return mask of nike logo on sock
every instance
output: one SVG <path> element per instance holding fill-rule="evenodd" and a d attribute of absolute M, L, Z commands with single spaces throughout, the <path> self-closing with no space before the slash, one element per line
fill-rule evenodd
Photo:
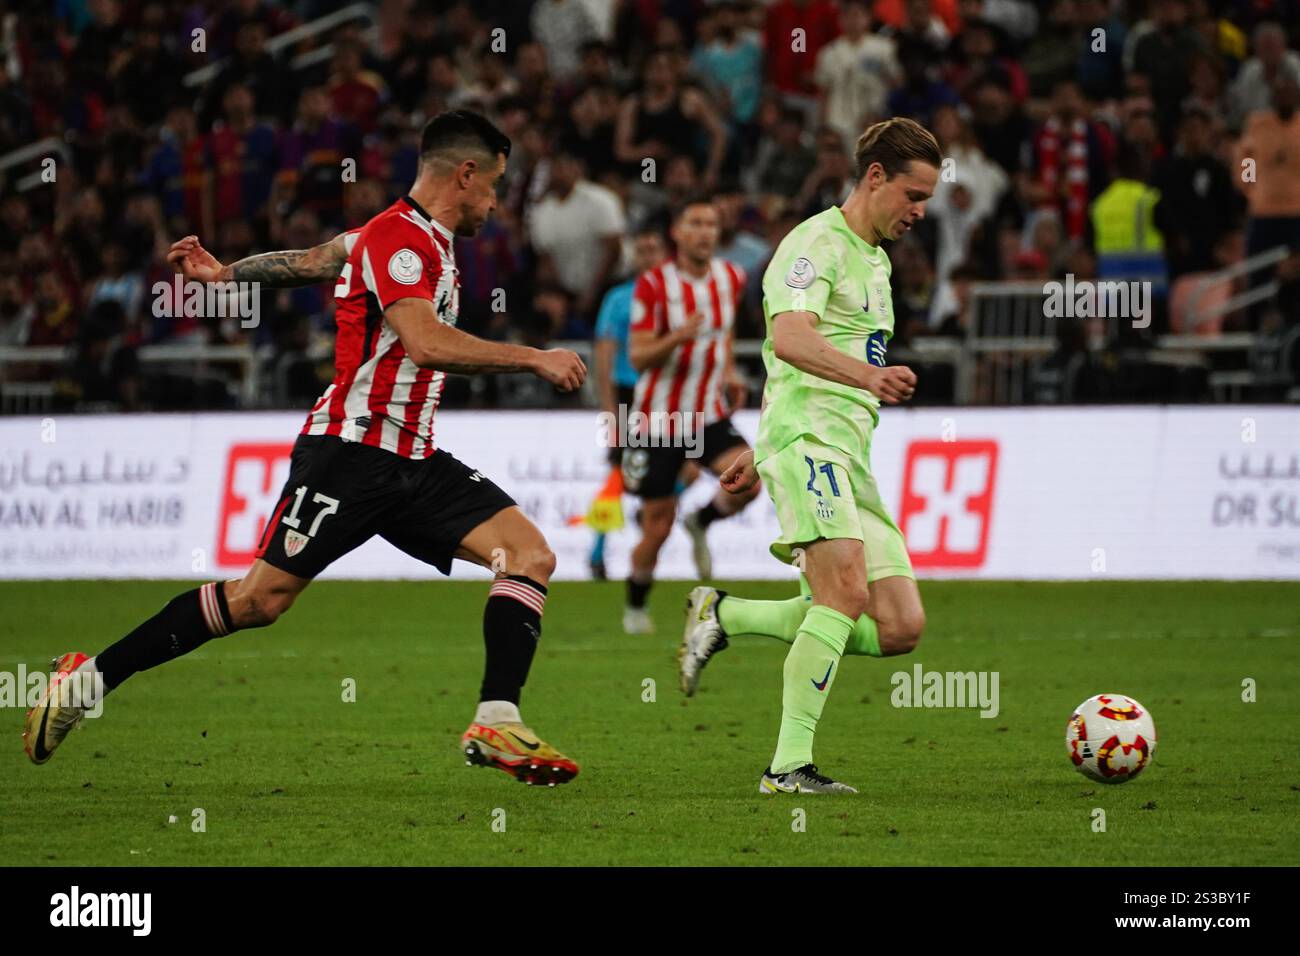
<path fill-rule="evenodd" d="M 829 665 L 826 673 L 821 682 L 810 679 L 814 686 L 819 691 L 824 691 L 827 685 L 834 664 L 833 660 Z"/>

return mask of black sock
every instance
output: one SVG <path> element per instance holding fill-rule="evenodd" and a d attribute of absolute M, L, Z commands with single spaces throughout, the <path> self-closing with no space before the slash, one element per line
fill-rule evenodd
<path fill-rule="evenodd" d="M 710 500 L 707 504 L 699 509 L 696 513 L 697 520 L 701 528 L 707 528 L 710 524 L 719 519 L 728 516 L 722 514 L 718 509 L 714 501 Z"/>
<path fill-rule="evenodd" d="M 221 582 L 213 582 L 174 597 L 161 611 L 95 657 L 95 662 L 107 689 L 113 689 L 134 674 L 188 653 L 215 637 L 227 635 L 238 629 L 233 624 Z"/>
<path fill-rule="evenodd" d="M 645 607 L 648 594 L 653 584 L 653 580 L 648 580 L 640 583 L 630 576 L 627 580 L 627 603 L 630 608 L 641 609 Z"/>
<path fill-rule="evenodd" d="M 499 579 L 492 585 L 484 612 L 484 636 L 486 652 L 485 672 L 479 700 L 504 700 L 518 705 L 540 636 L 540 624 L 548 588 L 524 576 L 510 575 Z"/>

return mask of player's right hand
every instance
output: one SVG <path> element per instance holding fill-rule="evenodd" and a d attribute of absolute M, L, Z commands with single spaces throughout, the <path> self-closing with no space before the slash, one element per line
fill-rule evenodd
<path fill-rule="evenodd" d="M 680 327 L 676 330 L 678 340 L 683 343 L 693 341 L 699 334 L 704 322 L 704 317 L 702 313 L 698 311 L 693 311 L 687 317 L 685 324 Z"/>
<path fill-rule="evenodd" d="M 575 352 L 565 349 L 550 349 L 540 352 L 534 372 L 540 377 L 563 391 L 573 391 L 582 385 L 587 373 L 587 369 L 580 356 Z"/>
<path fill-rule="evenodd" d="M 868 366 L 868 371 L 865 377 L 865 388 L 874 394 L 884 403 L 893 405 L 910 399 L 914 392 L 917 379 L 915 373 L 905 366 L 892 366 L 884 367 Z"/>
<path fill-rule="evenodd" d="M 749 489 L 760 479 L 754 464 L 754 453 L 751 449 L 739 454 L 733 463 L 719 476 L 720 485 L 728 492 L 734 494 L 743 493 Z"/>
<path fill-rule="evenodd" d="M 188 279 L 204 282 L 216 282 L 221 281 L 224 266 L 203 248 L 196 236 L 191 235 L 173 243 L 166 257 L 174 270 L 181 273 Z"/>

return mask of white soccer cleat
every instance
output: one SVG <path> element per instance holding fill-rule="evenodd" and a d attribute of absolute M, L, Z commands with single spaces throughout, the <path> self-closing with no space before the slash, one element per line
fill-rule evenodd
<path fill-rule="evenodd" d="M 637 608 L 625 607 L 623 614 L 623 628 L 625 633 L 631 635 L 644 635 L 654 633 L 655 629 L 654 624 L 647 611 L 643 608 Z"/>
<path fill-rule="evenodd" d="M 682 642 L 678 652 L 680 687 L 688 697 L 695 693 L 703 668 L 713 654 L 728 647 L 728 641 L 718 620 L 717 607 L 726 592 L 707 586 L 699 586 L 690 591 L 686 608 L 686 619 Z"/>
<path fill-rule="evenodd" d="M 811 763 L 783 774 L 774 774 L 769 767 L 760 780 L 759 793 L 765 795 L 798 794 L 855 794 L 859 792 L 855 788 L 832 779 L 819 772 L 817 766 Z"/>
<path fill-rule="evenodd" d="M 699 524 L 698 512 L 693 512 L 685 517 L 682 522 L 682 526 L 690 538 L 692 545 L 692 557 L 700 579 L 705 580 L 712 578 L 712 560 L 707 539 L 707 529 Z"/>
<path fill-rule="evenodd" d="M 87 710 L 95 706 L 95 692 L 92 674 L 83 672 L 90 657 L 79 652 L 70 652 L 50 662 L 53 673 L 52 680 L 36 704 L 26 715 L 23 734 L 24 750 L 35 764 L 44 764 L 70 732 L 78 726 Z"/>

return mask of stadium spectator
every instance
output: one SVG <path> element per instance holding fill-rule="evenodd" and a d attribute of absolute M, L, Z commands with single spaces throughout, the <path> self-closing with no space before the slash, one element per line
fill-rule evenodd
<path fill-rule="evenodd" d="M 787 107 L 782 112 L 770 142 L 760 142 L 757 163 L 757 187 L 761 193 L 777 197 L 794 197 L 817 164 L 816 152 L 804 142 L 804 114 L 797 108 Z"/>
<path fill-rule="evenodd" d="M 1233 130 L 1241 129 L 1251 113 L 1268 109 L 1272 102 L 1273 85 L 1279 76 L 1288 76 L 1300 84 L 1300 53 L 1287 49 L 1287 36 L 1281 26 L 1274 22 L 1264 22 L 1256 28 L 1253 35 L 1254 55 L 1243 64 L 1233 82 L 1230 92 L 1231 106 L 1228 123 Z"/>
<path fill-rule="evenodd" d="M 919 39 L 905 37 L 898 42 L 898 55 L 903 67 L 903 81 L 888 98 L 888 110 L 892 115 L 909 117 L 928 127 L 932 124 L 934 111 L 940 106 L 957 104 L 961 100 L 955 90 L 937 76 L 939 59 L 930 46 Z M 1009 77 L 1006 81 L 1010 89 Z"/>
<path fill-rule="evenodd" d="M 662 168 L 672 156 L 689 155 L 703 171 L 702 186 L 707 189 L 716 185 L 726 147 L 726 131 L 716 112 L 701 92 L 682 83 L 679 64 L 672 48 L 658 47 L 647 58 L 640 90 L 627 96 L 621 104 L 615 139 L 615 154 L 620 162 L 632 164 L 643 171 L 643 159 L 654 159 L 657 167 Z"/>
<path fill-rule="evenodd" d="M 1023 0 L 958 0 L 958 13 L 963 23 L 978 19 L 985 20 L 995 25 L 1015 42 L 1022 43 L 1034 35 L 1038 26 L 1039 16 L 1034 4 Z"/>
<path fill-rule="evenodd" d="M 1088 205 L 1106 185 L 1113 142 L 1109 132 L 1104 127 L 1088 118 L 1088 104 L 1075 80 L 1059 81 L 1053 91 L 1052 111 L 1036 132 L 1033 143 L 1034 177 L 1027 193 L 1037 207 L 1055 209 L 1061 218 L 1068 239 L 1082 238 L 1087 225 Z"/>
<path fill-rule="evenodd" d="M 749 205 L 747 196 L 738 181 L 726 181 L 713 196 L 719 214 L 720 240 L 717 256 L 742 268 L 746 279 L 746 288 L 743 301 L 744 309 L 738 319 L 738 333 L 745 336 L 756 335 L 761 331 L 762 272 L 772 255 L 773 247 L 751 226 L 761 224 L 754 221 L 758 214 Z"/>
<path fill-rule="evenodd" d="M 1190 91 L 1186 64 L 1193 55 L 1210 51 L 1202 35 L 1190 24 L 1187 0 L 1154 0 L 1152 7 L 1154 28 L 1138 39 L 1133 52 L 1133 71 L 1148 77 L 1163 140 L 1172 141 L 1180 106 Z"/>
<path fill-rule="evenodd" d="M 1077 79 L 1081 48 L 1087 51 L 1083 56 L 1095 56 L 1091 35 L 1085 35 L 1081 29 L 1082 23 L 1074 0 L 1055 0 L 1049 4 L 1042 26 L 1027 43 L 1021 61 L 1028 80 L 1030 95 L 1036 98 L 1049 96 L 1057 84 L 1067 79 Z M 1109 52 L 1117 41 L 1107 34 L 1103 39 Z"/>
<path fill-rule="evenodd" d="M 758 34 L 741 28 L 739 5 L 731 0 L 724 0 L 712 9 L 712 40 L 697 47 L 691 59 L 693 69 L 713 94 L 718 112 L 732 122 L 733 136 L 750 127 L 758 108 L 762 79 L 762 45 Z"/>
<path fill-rule="evenodd" d="M 838 132 L 828 127 L 824 127 L 817 131 L 816 142 L 816 163 L 808 174 L 794 199 L 794 207 L 804 219 L 829 207 L 843 202 L 852 188 L 856 178 L 851 158 Z"/>
<path fill-rule="evenodd" d="M 551 165 L 547 195 L 532 208 L 528 224 L 533 246 L 538 255 L 538 275 L 553 280 L 573 298 L 573 313 L 581 321 L 592 322 L 601 297 L 614 278 L 622 257 L 622 238 L 627 224 L 618 198 L 611 191 L 584 178 L 584 163 L 580 156 L 561 148 L 555 155 Z"/>
<path fill-rule="evenodd" d="M 240 22 L 237 28 L 234 53 L 221 64 L 216 76 L 203 93 L 199 110 L 199 127 L 202 132 L 208 132 L 220 114 L 228 88 L 237 84 L 245 85 L 253 91 L 256 103 L 255 112 L 259 115 L 285 120 L 293 106 L 290 94 L 296 84 L 265 47 L 268 35 L 266 25 L 259 19 L 248 19 Z"/>
<path fill-rule="evenodd" d="M 1292 251 L 1300 250 L 1300 183 L 1296 174 L 1300 159 L 1300 86 L 1289 74 L 1278 74 L 1273 81 L 1272 108 L 1251 113 L 1247 119 L 1238 147 L 1234 170 L 1241 170 L 1239 186 L 1246 196 L 1249 212 L 1246 234 L 1246 253 L 1250 256 L 1278 246 L 1286 246 Z"/>
<path fill-rule="evenodd" d="M 1076 0 L 1076 21 L 1080 29 L 1075 46 L 1077 54 L 1074 74 L 1086 96 L 1095 101 L 1102 101 L 1122 95 L 1124 74 L 1123 51 L 1127 35 L 1127 26 L 1107 0 Z"/>
<path fill-rule="evenodd" d="M 936 291 L 930 315 L 935 325 L 955 308 L 954 293 L 950 283 L 950 273 L 968 257 L 975 229 L 993 216 L 1009 186 L 1009 178 L 1004 170 L 983 154 L 964 114 L 964 107 L 942 107 L 936 111 L 933 131 L 940 145 L 945 161 L 951 160 L 951 176 L 941 174 L 926 214 L 935 223 L 936 239 L 935 265 Z"/>
<path fill-rule="evenodd" d="M 583 0 L 537 0 L 532 9 L 531 28 L 533 37 L 545 47 L 552 74 L 563 81 L 578 71 L 581 47 L 588 41 L 598 38 L 597 27 Z"/>
<path fill-rule="evenodd" d="M 1212 114 L 1199 105 L 1185 110 L 1175 152 L 1158 166 L 1153 177 L 1153 185 L 1160 195 L 1154 211 L 1154 222 L 1166 239 L 1166 259 L 1171 283 L 1186 273 L 1209 271 L 1214 265 L 1214 247 L 1217 240 L 1240 221 L 1242 202 L 1226 166 L 1213 153 Z"/>
<path fill-rule="evenodd" d="M 855 143 L 867 125 L 884 118 L 888 93 L 902 79 L 894 39 L 871 31 L 872 23 L 869 3 L 865 0 L 849 0 L 840 7 L 843 34 L 826 46 L 818 55 L 814 76 L 817 87 L 820 122 L 834 129 L 846 143 Z"/>
<path fill-rule="evenodd" d="M 833 0 L 777 0 L 767 7 L 764 28 L 764 66 L 766 79 L 780 93 L 802 98 L 807 106 L 814 105 L 816 92 L 814 70 L 818 55 L 839 33 L 838 10 Z"/>
<path fill-rule="evenodd" d="M 323 86 L 305 88 L 300 96 L 297 118 L 293 127 L 283 137 L 281 170 L 279 187 L 292 193 L 294 204 L 313 210 L 324 222 L 341 225 L 343 185 L 340 166 L 344 158 L 358 155 L 359 137 L 356 130 L 332 114 L 330 95 Z"/>
<path fill-rule="evenodd" d="M 1008 78 L 1013 98 L 1022 103 L 1028 95 L 1028 83 L 1023 70 L 1003 48 L 1003 41 L 998 32 L 986 21 L 975 20 L 967 22 L 962 32 L 954 38 L 947 56 L 949 65 L 946 71 L 945 81 L 962 96 L 975 79 L 991 69 L 1000 70 Z"/>
<path fill-rule="evenodd" d="M 1155 223 L 1154 212 L 1159 195 L 1150 184 L 1150 157 L 1132 146 L 1125 145 L 1120 148 L 1116 177 L 1089 206 L 1089 213 L 1098 260 L 1098 276 L 1104 280 L 1127 280 L 1152 282 L 1152 295 L 1163 296 L 1166 291 L 1167 276 L 1164 257 L 1164 239 Z"/>
<path fill-rule="evenodd" d="M 215 213 L 217 225 L 231 218 L 241 218 L 251 221 L 262 215 L 280 164 L 278 135 L 270 125 L 257 122 L 254 113 L 254 98 L 249 87 L 239 84 L 229 87 L 225 95 L 223 121 L 217 123 L 207 142 L 206 165 L 210 172 L 207 185 L 212 191 L 211 207 Z"/>
<path fill-rule="evenodd" d="M 615 154 L 615 126 L 618 110 L 618 99 L 614 88 L 608 84 L 593 83 L 576 96 L 570 104 L 567 121 L 560 135 L 560 144 L 569 151 L 584 158 L 591 178 L 598 182 L 611 175 L 617 179 L 622 167 Z"/>
<path fill-rule="evenodd" d="M 955 0 L 940 0 L 936 3 L 931 0 L 877 0 L 875 11 L 877 17 L 885 26 L 885 32 L 900 42 L 915 41 L 929 48 L 935 56 L 941 55 L 948 47 L 954 31 L 958 26 Z"/>
<path fill-rule="evenodd" d="M 182 94 L 176 78 L 184 74 L 180 58 L 163 46 L 161 31 L 157 25 L 147 24 L 136 32 L 125 57 L 118 60 L 111 69 L 110 77 L 113 81 L 115 97 L 129 109 L 140 124 L 149 126 L 160 122 L 170 107 L 179 100 Z"/>
<path fill-rule="evenodd" d="M 998 164 L 1009 175 L 1014 176 L 1030 165 L 1031 141 L 1033 126 L 1021 105 L 1016 103 L 1012 96 L 1009 80 L 1001 72 L 993 71 L 974 81 L 971 90 L 973 120 L 972 129 L 983 153 Z"/>
<path fill-rule="evenodd" d="M 334 113 L 344 121 L 364 133 L 369 133 L 374 126 L 381 106 L 388 94 L 386 83 L 379 74 L 364 67 L 360 43 L 336 41 L 328 85 Z M 446 81 L 433 71 L 440 66 L 454 75 L 454 71 L 447 59 L 436 56 L 430 62 L 430 85 L 439 92 L 456 87 L 456 80 Z"/>

